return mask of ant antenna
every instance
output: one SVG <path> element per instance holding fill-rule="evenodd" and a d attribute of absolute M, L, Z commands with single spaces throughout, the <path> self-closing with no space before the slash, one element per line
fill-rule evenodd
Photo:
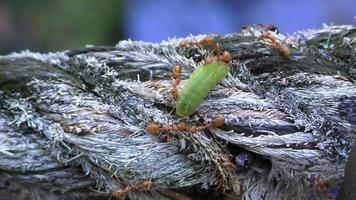
<path fill-rule="evenodd" d="M 217 56 L 218 60 L 217 58 L 219 64 L 220 59 L 220 56 L 221 52 L 219 43 L 216 43 L 216 51 L 215 49 Z"/>

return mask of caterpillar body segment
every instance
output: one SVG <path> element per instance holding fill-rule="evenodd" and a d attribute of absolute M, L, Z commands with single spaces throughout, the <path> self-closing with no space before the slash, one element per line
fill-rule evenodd
<path fill-rule="evenodd" d="M 179 96 L 176 106 L 176 115 L 179 117 L 185 117 L 191 115 L 197 109 L 204 99 L 215 86 L 226 77 L 229 71 L 229 66 L 224 62 L 215 61 L 198 69 L 190 75 L 190 77 Z"/>

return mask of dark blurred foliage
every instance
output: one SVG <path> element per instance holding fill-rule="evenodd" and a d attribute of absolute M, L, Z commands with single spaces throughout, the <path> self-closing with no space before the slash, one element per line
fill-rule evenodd
<path fill-rule="evenodd" d="M 34 51 L 58 51 L 62 50 L 82 47 L 87 44 L 104 45 L 112 45 L 122 38 L 122 34 L 123 6 L 121 1 L 113 0 L 97 1 L 99 0 L 62 0 L 58 1 L 44 0 L 35 0 L 31 1 L 21 0 L 10 0 L 6 1 L 2 0 L 0 3 L 0 54 L 23 50 L 28 48 Z"/>
<path fill-rule="evenodd" d="M 25 49 L 41 52 L 80 48 L 87 44 L 100 45 L 115 45 L 119 40 L 130 38 L 136 40 L 142 40 L 156 42 L 172 37 L 183 37 L 190 33 L 194 34 L 209 33 L 226 34 L 240 31 L 241 26 L 256 23 L 273 24 L 277 26 L 283 34 L 310 28 L 321 28 L 323 23 L 336 25 L 345 24 L 356 24 L 356 0 L 227 0 L 106 0 L 102 1 L 94 0 L 59 0 L 55 1 L 47 0 L 0 0 L 0 54 L 4 54 Z"/>

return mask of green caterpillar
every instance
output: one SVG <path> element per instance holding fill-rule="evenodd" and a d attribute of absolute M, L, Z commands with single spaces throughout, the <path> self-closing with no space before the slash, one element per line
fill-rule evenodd
<path fill-rule="evenodd" d="M 185 117 L 191 115 L 197 109 L 204 99 L 215 86 L 226 77 L 229 72 L 229 66 L 224 62 L 220 62 L 216 61 L 214 62 L 199 68 L 191 74 L 189 79 L 185 85 L 178 99 L 176 106 L 176 115 L 180 117 Z"/>

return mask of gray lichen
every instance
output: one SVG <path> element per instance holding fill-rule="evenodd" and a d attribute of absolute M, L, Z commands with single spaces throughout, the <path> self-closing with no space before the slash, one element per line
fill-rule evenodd
<path fill-rule="evenodd" d="M 115 47 L 88 47 L 84 49 L 46 54 L 40 54 L 27 51 L 0 57 L 0 174 L 0 194 L 5 197 L 28 198 L 81 198 L 111 196 L 115 191 L 143 181 L 151 181 L 153 186 L 149 191 L 133 190 L 127 194 L 130 199 L 160 199 L 171 198 L 173 193 L 193 195 L 188 188 L 192 188 L 216 195 L 225 192 L 232 191 L 246 199 L 284 199 L 288 197 L 296 199 L 315 198 L 319 195 L 317 184 L 319 178 L 325 179 L 333 186 L 341 183 L 346 161 L 355 138 L 356 126 L 356 88 L 355 81 L 356 28 L 352 26 L 332 26 L 317 30 L 304 31 L 288 37 L 278 34 L 277 39 L 289 39 L 291 55 L 288 59 L 282 58 L 277 51 L 258 39 L 258 31 L 252 30 L 225 36 L 212 35 L 222 49 L 230 52 L 234 59 L 229 63 L 231 70 L 227 78 L 212 91 L 197 111 L 188 119 L 180 119 L 171 112 L 176 100 L 168 93 L 173 83 L 171 71 L 175 65 L 183 66 L 181 87 L 192 72 L 200 66 L 199 62 L 213 50 L 208 47 L 194 45 L 186 47 L 179 45 L 181 41 L 198 41 L 207 36 L 203 35 L 165 41 L 159 44 L 121 40 Z M 182 122 L 195 125 L 207 122 L 221 115 L 226 120 L 222 128 L 214 128 L 194 134 L 186 132 L 170 132 L 155 137 L 146 132 L 146 126 L 153 122 L 165 125 Z M 253 163 L 245 169 L 239 169 L 234 163 L 234 157 L 246 151 L 253 153 Z"/>

